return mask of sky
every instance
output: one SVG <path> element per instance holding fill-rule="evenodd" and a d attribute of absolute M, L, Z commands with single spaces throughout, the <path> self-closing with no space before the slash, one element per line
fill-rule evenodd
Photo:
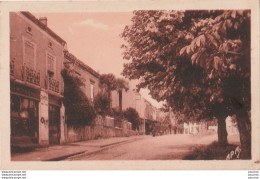
<path fill-rule="evenodd" d="M 124 60 L 122 55 L 123 49 L 120 48 L 124 41 L 120 36 L 123 31 L 125 26 L 131 24 L 132 12 L 91 12 L 89 13 L 33 13 L 37 18 L 42 17 L 47 17 L 48 21 L 47 22 L 48 27 L 54 31 L 58 35 L 66 41 L 69 52 L 85 63 L 92 68 L 101 74 L 108 73 L 112 73 L 118 77 L 123 77 L 121 73 L 123 69 L 123 63 L 128 62 Z M 156 100 L 152 99 L 147 88 L 140 91 L 141 95 L 149 101 L 156 107 L 161 107 L 163 103 L 158 103 Z M 133 81 L 129 83 L 132 87 L 139 82 L 137 81 Z"/>

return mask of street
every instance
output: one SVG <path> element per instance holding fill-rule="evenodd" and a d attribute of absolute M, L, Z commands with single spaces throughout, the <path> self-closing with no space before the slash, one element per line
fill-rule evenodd
<path fill-rule="evenodd" d="M 217 140 L 217 134 L 205 135 L 186 135 L 178 134 L 176 135 L 170 135 L 160 136 L 154 137 L 148 136 L 140 140 L 132 141 L 131 142 L 118 145 L 106 148 L 106 149 L 96 153 L 89 155 L 80 155 L 65 159 L 68 160 L 179 160 L 191 152 L 194 147 L 201 145 L 207 145 L 212 142 Z M 237 136 L 231 136 L 233 141 L 237 141 Z"/>

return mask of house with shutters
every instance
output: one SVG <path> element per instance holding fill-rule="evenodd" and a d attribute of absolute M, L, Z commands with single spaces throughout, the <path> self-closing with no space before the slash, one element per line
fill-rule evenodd
<path fill-rule="evenodd" d="M 61 74 L 64 60 L 64 51 L 66 48 L 66 41 L 64 40 L 54 32 L 47 26 L 47 18 L 37 18 L 29 12 L 10 12 L 10 106 L 11 128 L 11 145 L 13 146 L 37 144 L 38 145 L 53 145 L 60 144 L 65 142 L 65 124 L 64 107 L 62 103 L 63 95 L 63 82 Z"/>

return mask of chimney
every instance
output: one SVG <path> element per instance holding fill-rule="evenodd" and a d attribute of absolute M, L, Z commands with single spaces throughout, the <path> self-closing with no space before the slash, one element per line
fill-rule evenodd
<path fill-rule="evenodd" d="M 46 26 L 47 26 L 47 17 L 40 17 L 39 20 L 40 22 Z"/>

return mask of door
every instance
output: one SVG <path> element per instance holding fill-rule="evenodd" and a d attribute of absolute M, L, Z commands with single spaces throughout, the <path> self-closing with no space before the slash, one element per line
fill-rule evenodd
<path fill-rule="evenodd" d="M 49 141 L 50 145 L 53 145 L 60 144 L 60 108 L 57 106 L 49 104 Z"/>

